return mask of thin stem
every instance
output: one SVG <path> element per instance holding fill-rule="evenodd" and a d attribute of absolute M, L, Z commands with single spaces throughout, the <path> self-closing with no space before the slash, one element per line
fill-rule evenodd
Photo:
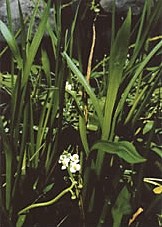
<path fill-rule="evenodd" d="M 95 25 L 93 22 L 93 32 L 92 43 L 89 57 L 88 61 L 87 72 L 86 79 L 89 84 L 91 72 L 92 64 L 93 55 L 95 46 L 96 38 L 96 32 Z"/>
<path fill-rule="evenodd" d="M 95 23 L 93 23 L 93 30 L 92 43 L 89 56 L 87 70 L 86 79 L 89 85 L 90 82 L 90 79 L 92 67 L 92 62 L 94 51 L 96 39 L 96 32 Z M 87 123 L 88 120 L 88 108 L 87 99 L 87 95 L 85 92 L 84 96 L 85 102 L 84 110 L 85 114 L 85 119 Z"/>
<path fill-rule="evenodd" d="M 32 204 L 19 211 L 18 215 L 20 215 L 24 213 L 29 210 L 33 209 L 34 208 L 48 206 L 54 204 L 56 202 L 62 197 L 69 192 L 71 192 L 71 191 L 76 184 L 77 183 L 76 181 L 72 181 L 72 182 L 71 186 L 65 189 L 54 198 L 52 200 L 45 202 L 40 203 Z"/>

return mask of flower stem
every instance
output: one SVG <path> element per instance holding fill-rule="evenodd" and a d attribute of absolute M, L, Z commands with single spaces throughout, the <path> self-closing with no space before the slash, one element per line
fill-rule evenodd
<path fill-rule="evenodd" d="M 54 204 L 56 202 L 67 193 L 71 191 L 74 186 L 75 186 L 77 182 L 76 181 L 72 181 L 71 186 L 65 189 L 54 198 L 52 200 L 45 202 L 40 203 L 32 204 L 26 207 L 18 212 L 18 215 L 20 215 L 24 213 L 29 210 L 33 209 L 34 208 L 40 207 L 47 206 Z"/>

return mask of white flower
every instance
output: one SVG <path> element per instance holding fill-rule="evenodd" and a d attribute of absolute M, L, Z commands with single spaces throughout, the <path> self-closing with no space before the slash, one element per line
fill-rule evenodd
<path fill-rule="evenodd" d="M 69 161 L 71 160 L 67 159 L 64 159 L 62 162 L 62 169 L 61 167 L 62 170 L 66 169 L 69 165 Z"/>
<path fill-rule="evenodd" d="M 61 170 L 62 169 L 63 170 L 67 168 L 69 165 L 70 160 L 71 156 L 72 155 L 66 152 L 64 152 L 60 157 L 58 162 L 62 164 Z"/>
<path fill-rule="evenodd" d="M 81 167 L 79 163 L 79 156 L 78 154 L 74 154 L 72 155 L 66 151 L 64 151 L 62 155 L 60 157 L 58 162 L 61 164 L 62 164 L 62 165 L 61 169 L 64 170 L 68 168 L 69 168 L 69 169 L 71 173 L 75 173 L 80 170 Z"/>
<path fill-rule="evenodd" d="M 61 170 L 64 170 L 68 167 L 66 165 L 62 165 Z"/>
<path fill-rule="evenodd" d="M 71 173 L 75 173 L 80 170 L 81 167 L 80 164 L 79 164 L 75 162 L 71 162 L 70 165 L 70 171 Z"/>
<path fill-rule="evenodd" d="M 61 163 L 62 163 L 62 162 L 66 157 L 66 155 L 62 154 L 64 155 L 61 155 L 58 162 Z"/>
<path fill-rule="evenodd" d="M 77 154 L 73 154 L 70 159 L 71 159 L 72 162 L 77 163 L 79 162 L 79 155 Z"/>
<path fill-rule="evenodd" d="M 72 85 L 68 83 L 70 82 L 67 81 L 65 87 L 66 90 L 70 90 L 71 92 L 72 88 Z"/>

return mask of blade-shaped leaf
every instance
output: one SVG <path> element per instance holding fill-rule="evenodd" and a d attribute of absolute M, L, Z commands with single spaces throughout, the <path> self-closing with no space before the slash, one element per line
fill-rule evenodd
<path fill-rule="evenodd" d="M 141 156 L 136 150 L 136 149 L 133 144 L 127 141 L 112 142 L 106 141 L 99 141 L 92 146 L 91 150 L 95 150 L 96 149 L 100 151 L 101 152 L 109 153 L 110 154 L 114 154 L 118 156 L 118 157 L 123 159 L 127 162 L 132 164 L 139 163 L 146 161 L 146 159 Z"/>
<path fill-rule="evenodd" d="M 79 119 L 79 130 L 82 143 L 86 154 L 88 157 L 89 151 L 89 147 L 87 138 L 86 123 L 84 118 L 80 116 Z"/>
<path fill-rule="evenodd" d="M 126 59 L 127 56 L 129 39 L 131 22 L 131 11 L 129 11 L 128 15 L 122 26 L 119 30 L 112 46 L 112 49 L 110 54 L 109 69 L 108 83 L 107 94 L 105 105 L 105 109 L 103 122 L 102 129 L 102 139 L 106 140 L 109 138 L 109 134 L 111 129 L 111 124 L 113 113 L 114 106 L 116 101 L 117 93 L 120 85 L 123 72 L 124 66 Z"/>
<path fill-rule="evenodd" d="M 6 210 L 8 211 L 10 207 L 11 199 L 12 182 L 12 176 L 13 178 L 12 169 L 12 154 L 10 144 L 7 136 L 4 129 L 3 124 L 2 118 L 0 118 L 0 133 L 2 137 L 3 141 L 2 139 L 3 143 L 1 145 L 5 151 L 6 167 Z"/>
<path fill-rule="evenodd" d="M 19 216 L 16 224 L 16 227 L 22 227 L 24 223 L 26 218 L 26 214 L 22 214 L 24 215 Z"/>
<path fill-rule="evenodd" d="M 39 23 L 38 29 L 35 35 L 34 36 L 31 44 L 28 51 L 28 57 L 24 68 L 23 77 L 22 87 L 27 83 L 28 79 L 31 69 L 31 67 L 33 63 L 35 57 L 39 47 L 45 31 L 48 18 L 49 14 L 50 5 L 50 1 L 48 1 L 48 3 L 42 15 L 40 25 Z"/>
<path fill-rule="evenodd" d="M 117 101 L 117 97 L 119 86 L 120 86 L 123 73 L 124 65 L 126 60 L 128 49 L 129 40 L 131 23 L 131 11 L 129 10 L 128 14 L 124 22 L 118 32 L 114 41 L 112 45 L 110 56 L 109 65 L 109 69 L 108 82 L 107 93 L 106 97 L 104 115 L 102 125 L 102 140 L 108 140 L 110 137 L 112 127 L 113 119 L 113 113 L 115 105 Z M 96 164 L 98 169 L 97 170 L 97 175 L 99 175 L 101 170 L 104 158 L 104 154 L 98 154 Z M 113 131 L 112 134 L 114 133 Z"/>
<path fill-rule="evenodd" d="M 10 31 L 6 25 L 0 20 L 0 31 L 5 39 L 11 50 L 13 55 L 15 58 L 17 62 L 19 67 L 21 68 L 22 66 L 22 60 L 18 45 L 16 42 L 15 38 Z"/>
<path fill-rule="evenodd" d="M 152 142 L 151 145 L 151 151 L 155 152 L 161 159 L 162 157 L 162 146 L 159 145 L 159 146 L 156 144 Z"/>
<path fill-rule="evenodd" d="M 46 51 L 42 49 L 42 66 L 45 73 L 46 78 L 48 86 L 50 87 L 51 86 L 51 82 L 50 67 L 50 63 L 47 52 Z"/>
<path fill-rule="evenodd" d="M 81 83 L 87 93 L 90 97 L 95 109 L 98 116 L 98 118 L 101 126 L 102 122 L 102 117 L 103 119 L 101 108 L 99 102 L 99 101 L 96 96 L 94 92 L 92 90 L 90 86 L 86 80 L 83 75 L 77 67 L 72 60 L 67 54 L 67 52 L 66 54 L 64 51 L 63 56 L 66 60 L 69 67 L 72 71 L 77 77 L 79 82 Z"/>
<path fill-rule="evenodd" d="M 126 186 L 125 185 L 119 194 L 114 205 L 112 209 L 113 223 L 113 227 L 120 227 L 121 225 L 121 223 L 123 215 L 125 215 L 130 214 L 131 210 L 130 200 L 131 196 L 131 195 Z"/>

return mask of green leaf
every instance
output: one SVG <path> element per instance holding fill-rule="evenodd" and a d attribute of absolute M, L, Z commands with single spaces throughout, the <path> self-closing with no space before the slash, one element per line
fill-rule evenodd
<path fill-rule="evenodd" d="M 13 28 L 12 17 L 11 7 L 10 0 L 6 0 L 6 5 L 7 17 L 9 29 L 12 33 L 13 32 Z"/>
<path fill-rule="evenodd" d="M 84 114 L 82 109 L 81 109 L 79 101 L 77 97 L 77 93 L 75 91 L 71 91 L 67 89 L 66 91 L 70 96 L 71 94 L 71 98 L 72 97 L 74 101 L 75 107 L 78 113 L 81 117 L 84 117 Z"/>
<path fill-rule="evenodd" d="M 130 81 L 124 91 L 118 105 L 114 114 L 114 118 L 116 119 L 118 115 L 119 115 L 122 110 L 124 106 L 124 104 L 126 100 L 126 98 L 127 98 L 130 91 L 134 85 L 136 81 L 139 76 L 143 71 L 148 63 L 154 56 L 157 52 L 162 46 L 162 41 L 160 41 L 149 53 L 139 65 L 135 72 L 136 73 L 132 76 Z M 140 106 L 139 110 L 141 108 Z M 144 101 L 146 100 L 145 98 Z M 137 111 L 138 113 L 138 110 Z"/>
<path fill-rule="evenodd" d="M 89 152 L 90 154 L 89 147 L 87 138 L 87 134 L 86 125 L 85 118 L 81 116 L 79 116 L 79 130 L 81 139 L 83 146 L 84 149 L 87 156 L 88 156 Z"/>
<path fill-rule="evenodd" d="M 22 60 L 19 49 L 18 44 L 16 42 L 15 38 L 5 24 L 0 20 L 0 31 L 5 39 L 11 50 L 13 55 L 15 58 L 19 67 L 22 68 Z"/>
<path fill-rule="evenodd" d="M 145 45 L 145 43 L 150 34 L 149 35 L 151 28 L 152 30 L 152 26 L 156 24 L 161 14 L 162 5 L 162 1 L 154 1 L 155 5 L 154 6 L 154 11 L 153 9 L 152 11 L 153 7 L 150 7 L 151 3 L 151 2 L 147 0 L 145 3 L 142 13 L 141 18 L 139 18 L 140 25 L 139 27 L 138 34 L 136 39 L 134 51 L 128 66 L 129 69 L 133 66 L 140 53 L 141 51 L 142 53 L 142 49 Z M 147 27 L 146 25 L 147 23 Z"/>
<path fill-rule="evenodd" d="M 111 129 L 111 124 L 113 116 L 113 112 L 116 100 L 119 87 L 121 82 L 124 66 L 127 56 L 129 40 L 131 21 L 131 12 L 130 10 L 127 16 L 127 17 L 118 32 L 112 47 L 110 55 L 109 68 L 108 82 L 107 93 L 105 104 L 104 119 L 103 118 L 102 131 L 102 139 L 107 140 L 109 137 Z"/>
<path fill-rule="evenodd" d="M 123 159 L 127 162 L 133 164 L 140 163 L 146 161 L 146 159 L 141 156 L 136 150 L 136 149 L 133 144 L 127 141 L 112 142 L 106 141 L 99 141 L 92 146 L 91 150 L 100 150 L 98 151 L 107 153 L 111 154 L 114 154 L 118 156 L 118 157 Z"/>
<path fill-rule="evenodd" d="M 54 184 L 55 183 L 52 183 L 48 185 L 44 188 L 43 192 L 46 193 L 48 192 L 53 188 Z"/>
<path fill-rule="evenodd" d="M 5 132 L 3 125 L 3 121 L 1 116 L 0 118 L 0 133 L 2 137 L 3 147 L 3 148 L 5 152 L 6 168 L 6 210 L 9 211 L 11 203 L 11 199 L 12 183 L 12 176 L 13 178 L 12 168 L 13 164 L 12 166 L 13 157 L 12 150 L 10 145 L 9 140 L 6 133 Z"/>
<path fill-rule="evenodd" d="M 154 125 L 154 121 L 147 121 L 143 129 L 143 135 L 144 135 L 150 131 L 153 127 Z"/>
<path fill-rule="evenodd" d="M 17 75 L 12 75 L 8 73 L 4 74 L 0 73 L 0 90 L 3 86 L 3 90 L 4 88 L 10 95 L 11 93 L 11 92 L 14 86 L 16 81 Z"/>
<path fill-rule="evenodd" d="M 24 215 L 20 215 L 17 221 L 16 226 L 17 227 L 22 227 L 25 221 L 26 217 L 26 215 L 22 214 Z"/>
<path fill-rule="evenodd" d="M 122 190 L 120 192 L 112 209 L 113 225 L 113 227 L 120 227 L 123 215 L 127 215 L 131 213 L 132 209 L 131 208 L 130 201 L 131 195 L 126 186 L 124 186 Z"/>
<path fill-rule="evenodd" d="M 151 150 L 155 152 L 161 159 L 162 157 L 162 146 L 159 146 L 154 143 L 151 143 Z"/>
<path fill-rule="evenodd" d="M 31 45 L 29 47 L 27 55 L 27 59 L 25 65 L 23 73 L 23 76 L 22 87 L 27 83 L 28 79 L 31 69 L 32 65 L 36 55 L 42 39 L 45 31 L 48 18 L 49 14 L 50 5 L 50 1 L 48 1 L 48 3 L 42 15 L 40 25 L 39 23 L 38 29 L 33 38 Z"/>
<path fill-rule="evenodd" d="M 119 30 L 113 43 L 111 48 L 109 64 L 108 84 L 107 88 L 107 92 L 104 111 L 104 115 L 102 123 L 102 140 L 106 140 L 111 139 L 110 136 L 111 134 L 114 135 L 114 129 L 112 129 L 112 125 L 117 123 L 115 118 L 114 120 L 114 108 L 117 101 L 117 98 L 118 90 L 120 86 L 122 78 L 124 67 L 126 61 L 128 49 L 130 32 L 131 22 L 131 11 L 129 10 L 128 14 L 124 22 Z M 102 165 L 104 158 L 104 154 L 100 153 L 102 154 L 98 154 L 96 162 L 97 168 L 97 175 L 99 175 L 102 167 Z"/>
<path fill-rule="evenodd" d="M 81 83 L 88 95 L 89 95 L 94 107 L 98 117 L 100 125 L 102 125 L 102 121 L 103 117 L 101 108 L 99 102 L 99 101 L 96 96 L 92 90 L 90 86 L 83 75 L 77 67 L 72 60 L 67 54 L 65 51 L 63 54 L 63 56 L 66 60 L 69 67 L 72 71 L 77 77 L 78 81 Z"/>
<path fill-rule="evenodd" d="M 48 86 L 50 87 L 51 85 L 51 80 L 50 67 L 50 63 L 47 52 L 46 51 L 42 49 L 42 67 L 45 73 L 46 78 Z"/>
<path fill-rule="evenodd" d="M 35 21 L 37 17 L 38 19 L 38 15 L 37 15 L 39 10 L 40 4 L 40 0 L 37 0 L 34 5 L 34 8 L 31 15 L 29 19 L 30 19 L 29 21 L 29 25 L 27 31 L 27 37 L 26 39 L 27 41 L 32 40 L 33 30 L 34 32 Z M 28 48 L 28 42 L 27 44 L 27 50 Z"/>

